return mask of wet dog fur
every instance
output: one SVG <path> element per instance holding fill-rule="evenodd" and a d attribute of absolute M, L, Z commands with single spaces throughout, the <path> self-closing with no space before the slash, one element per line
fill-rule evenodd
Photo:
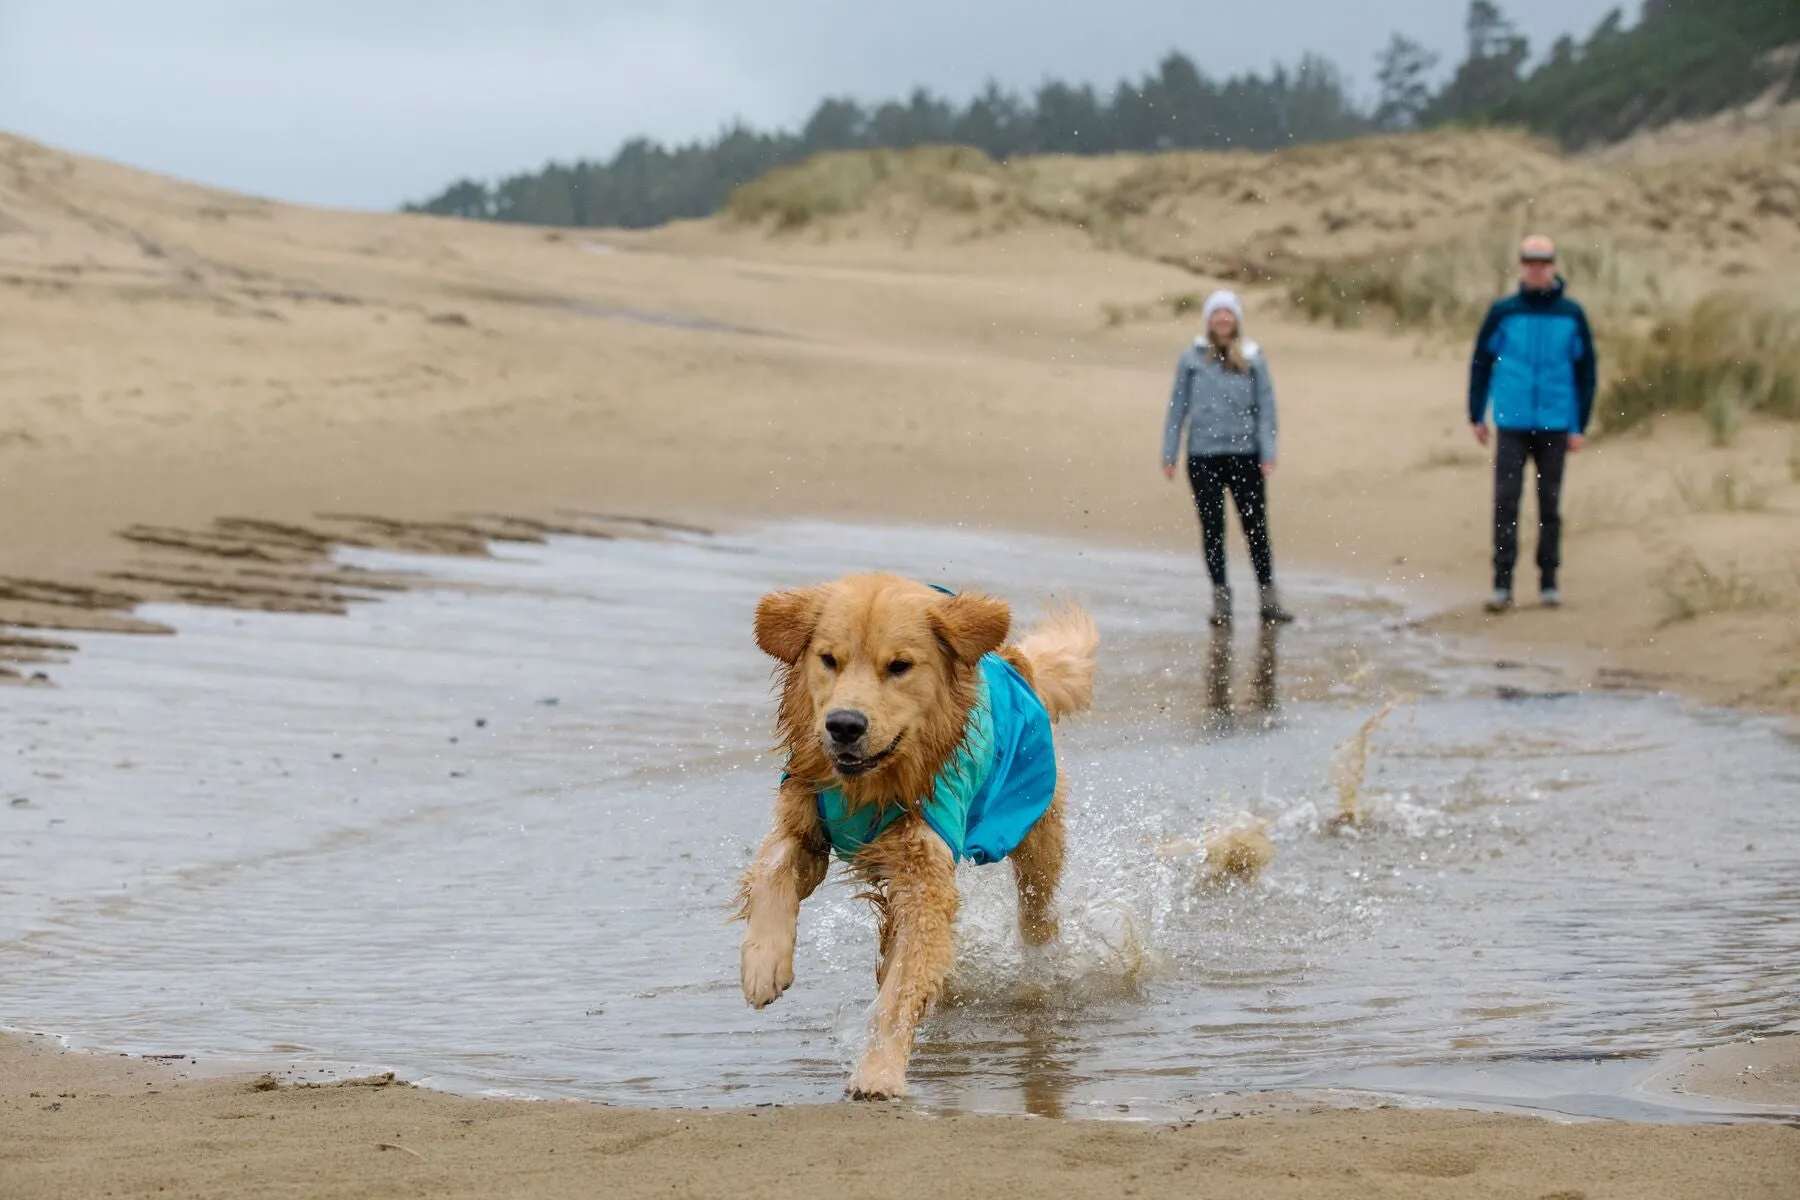
<path fill-rule="evenodd" d="M 902 1096 L 916 1028 L 953 966 L 953 928 L 959 905 L 952 852 L 923 819 L 921 807 L 938 772 L 957 748 L 976 695 L 976 672 L 982 656 L 997 651 L 1030 683 L 1054 721 L 1091 707 L 1098 630 L 1080 607 L 1059 608 L 1011 645 L 1011 609 L 1003 600 L 973 591 L 951 596 L 890 574 L 867 574 L 763 596 L 754 618 L 757 645 L 778 662 L 778 735 L 789 775 L 777 792 L 773 826 L 740 883 L 739 916 L 746 924 L 740 948 L 741 983 L 747 1003 L 760 1010 L 791 987 L 799 905 L 826 877 L 831 849 L 818 815 L 817 793 L 837 785 L 851 808 L 895 805 L 905 811 L 850 864 L 878 914 L 877 1003 L 871 1017 L 868 1045 L 845 1090 L 860 1100 Z M 1063 787 L 1060 776 L 1052 804 L 1010 856 L 1018 892 L 1020 933 L 1027 945 L 1044 945 L 1059 933 L 1054 908 L 1064 857 Z"/>

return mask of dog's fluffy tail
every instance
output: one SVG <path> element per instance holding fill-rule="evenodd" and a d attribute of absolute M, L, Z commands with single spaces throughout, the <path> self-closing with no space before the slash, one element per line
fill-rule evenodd
<path fill-rule="evenodd" d="M 1067 604 L 1054 608 L 1019 640 L 1014 648 L 1029 666 L 1029 678 L 1053 721 L 1088 710 L 1092 705 L 1099 632 L 1092 618 L 1076 604 Z"/>

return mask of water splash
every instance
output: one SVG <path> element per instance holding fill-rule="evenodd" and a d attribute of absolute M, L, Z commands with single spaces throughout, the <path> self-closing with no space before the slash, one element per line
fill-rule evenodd
<path fill-rule="evenodd" d="M 1197 881 L 1201 887 L 1213 888 L 1234 886 L 1255 880 L 1274 859 L 1276 849 L 1267 832 L 1276 822 L 1272 819 L 1241 811 L 1208 827 L 1199 841 L 1178 838 L 1163 842 L 1157 849 L 1158 856 L 1169 859 L 1198 859 Z"/>
<path fill-rule="evenodd" d="M 1360 726 L 1356 733 L 1336 748 L 1331 758 L 1331 776 L 1338 794 L 1338 810 L 1328 823 L 1332 828 L 1359 824 L 1363 818 L 1361 795 L 1365 777 L 1370 740 L 1378 728 L 1395 707 L 1410 697 L 1394 696 Z"/>

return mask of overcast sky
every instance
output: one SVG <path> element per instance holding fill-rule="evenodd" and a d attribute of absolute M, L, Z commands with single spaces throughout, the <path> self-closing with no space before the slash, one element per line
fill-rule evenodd
<path fill-rule="evenodd" d="M 1334 59 L 1361 88 L 1370 88 L 1372 57 L 1396 28 L 1457 60 L 1466 5 L 1458 0 L 1252 0 L 1236 5 L 1175 0 L 912 0 L 875 7 L 846 0 L 663 0 L 659 3 L 551 0 L 0 0 L 0 127 L 55 145 L 221 186 L 292 201 L 376 209 L 427 196 L 457 176 L 493 177 L 560 159 L 609 157 L 624 139 L 640 133 L 670 141 L 709 136 L 734 116 L 764 127 L 798 124 L 826 93 L 881 100 L 922 84 L 962 101 L 990 77 L 1027 90 L 1047 76 L 1106 85 L 1142 74 L 1173 47 L 1216 76 L 1263 68 L 1313 50 Z M 1564 31 L 1584 35 L 1617 0 L 1499 0 L 1539 52 Z"/>

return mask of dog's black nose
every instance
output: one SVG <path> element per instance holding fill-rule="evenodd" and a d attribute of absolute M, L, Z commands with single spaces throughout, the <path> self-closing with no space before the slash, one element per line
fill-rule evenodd
<path fill-rule="evenodd" d="M 862 712 L 846 709 L 837 709 L 826 714 L 825 727 L 833 742 L 841 746 L 848 746 L 860 740 L 868 731 L 868 718 Z"/>

